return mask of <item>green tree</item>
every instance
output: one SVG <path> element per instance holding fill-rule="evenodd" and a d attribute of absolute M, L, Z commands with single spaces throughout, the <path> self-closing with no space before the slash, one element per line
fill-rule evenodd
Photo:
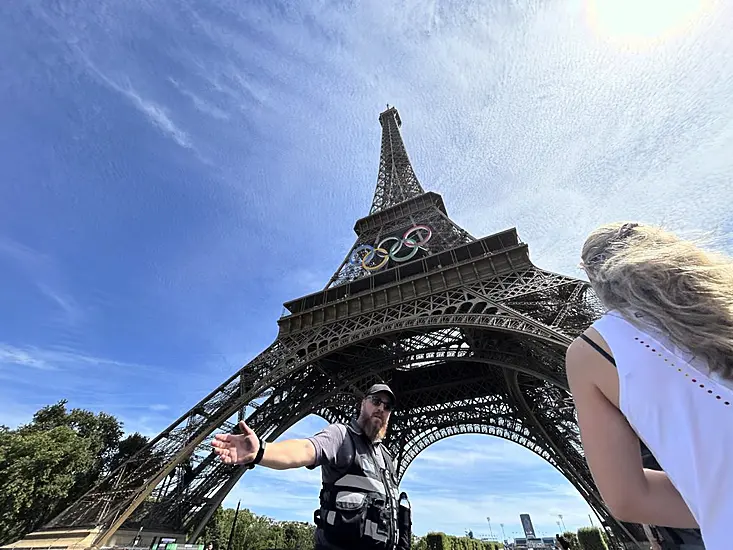
<path fill-rule="evenodd" d="M 55 404 L 47 406 L 36 412 L 31 423 L 20 427 L 17 431 L 20 434 L 36 433 L 52 430 L 59 427 L 67 427 L 73 430 L 83 441 L 87 449 L 94 457 L 92 464 L 87 470 L 80 472 L 74 487 L 70 489 L 68 496 L 69 500 L 74 500 L 90 489 L 99 478 L 110 471 L 110 466 L 118 451 L 119 442 L 123 432 L 121 423 L 114 417 L 104 412 L 96 414 L 90 411 L 76 408 L 69 412 L 66 408 L 67 400 L 62 400 Z"/>
<path fill-rule="evenodd" d="M 269 518 L 255 515 L 249 509 L 240 509 L 232 539 L 232 550 L 265 550 L 269 548 L 279 548 L 275 544 L 282 542 L 281 533 L 272 528 L 274 522 Z M 226 545 L 230 534 L 235 515 L 235 509 L 225 509 L 220 517 L 219 532 L 222 548 Z"/>
<path fill-rule="evenodd" d="M 109 465 L 108 468 L 110 472 L 113 471 L 123 463 L 145 447 L 148 442 L 148 438 L 136 432 L 128 436 L 124 439 L 120 441 L 116 452 L 109 461 Z"/>
<path fill-rule="evenodd" d="M 0 426 L 0 544 L 7 544 L 40 527 L 91 488 L 98 480 L 146 444 L 148 440 L 139 434 L 134 434 L 121 441 L 122 425 L 117 419 L 106 413 L 95 413 L 81 409 L 66 410 L 66 401 L 62 400 L 36 412 L 31 422 L 14 430 Z"/>
<path fill-rule="evenodd" d="M 311 550 L 314 546 L 314 536 L 315 526 L 304 522 L 281 522 L 283 528 L 285 548 L 293 550 Z"/>
<path fill-rule="evenodd" d="M 81 485 L 87 482 L 86 475 L 95 465 L 96 456 L 90 452 L 89 445 L 72 428 L 65 426 L 59 426 L 43 431 L 11 431 L 4 428 L 0 434 L 0 544 L 10 543 L 42 525 L 54 515 L 60 512 L 69 500 L 69 496 L 77 493 Z"/>
<path fill-rule="evenodd" d="M 35 414 L 31 423 L 23 426 L 17 430 L 22 433 L 45 431 L 61 426 L 65 426 L 70 428 L 88 443 L 91 450 L 97 453 L 94 467 L 98 474 L 109 472 L 109 465 L 118 451 L 120 439 L 123 433 L 121 424 L 115 417 L 103 412 L 96 414 L 90 411 L 76 408 L 67 413 L 66 406 L 67 400 L 62 400 L 57 403 L 43 408 Z"/>
<path fill-rule="evenodd" d="M 267 535 L 265 539 L 265 548 L 270 549 L 280 549 L 285 548 L 285 536 L 283 526 L 278 522 L 274 521 L 266 517 Z"/>
<path fill-rule="evenodd" d="M 213 544 L 215 550 L 219 550 L 225 548 L 227 540 L 226 534 L 222 533 L 222 523 L 225 513 L 223 507 L 219 506 L 212 516 L 211 518 L 202 531 L 197 542 L 206 545 L 209 543 Z M 188 535 L 191 536 L 193 532 L 189 532 Z"/>

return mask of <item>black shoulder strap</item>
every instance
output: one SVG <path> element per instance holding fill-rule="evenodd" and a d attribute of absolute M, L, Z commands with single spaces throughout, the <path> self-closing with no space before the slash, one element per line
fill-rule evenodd
<path fill-rule="evenodd" d="M 586 342 L 605 358 L 615 366 L 616 366 L 615 360 L 609 353 L 599 346 L 599 345 L 584 334 L 580 334 L 580 338 Z"/>
<path fill-rule="evenodd" d="M 393 476 L 396 476 L 396 472 L 394 463 L 391 455 L 384 444 L 381 444 L 380 447 L 385 464 L 385 465 Z"/>
<path fill-rule="evenodd" d="M 348 425 L 346 425 L 346 436 L 344 441 L 344 445 L 350 445 L 350 460 L 349 465 L 344 468 L 344 472 L 350 470 L 354 463 L 357 450 L 357 445 L 355 440 L 356 434 L 352 431 Z M 348 450 L 344 452 L 349 452 Z"/>

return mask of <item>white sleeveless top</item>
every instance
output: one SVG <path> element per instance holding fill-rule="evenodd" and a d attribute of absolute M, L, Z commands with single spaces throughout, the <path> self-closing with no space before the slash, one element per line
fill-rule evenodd
<path fill-rule="evenodd" d="M 617 312 L 611 311 L 593 324 L 612 351 L 618 369 L 620 409 L 641 440 L 645 443 L 683 498 L 698 523 L 707 550 L 729 550 L 733 545 L 730 528 L 733 523 L 733 384 L 709 373 L 706 363 L 678 348 L 657 330 L 645 324 L 642 330 L 631 324 Z"/>

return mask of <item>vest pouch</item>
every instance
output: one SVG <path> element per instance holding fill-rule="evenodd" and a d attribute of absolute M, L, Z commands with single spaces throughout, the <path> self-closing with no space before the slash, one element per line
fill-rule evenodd
<path fill-rule="evenodd" d="M 378 508 L 375 509 L 375 533 L 380 537 L 386 537 L 389 541 L 390 533 L 390 526 L 392 523 L 392 518 L 390 510 L 385 504 L 381 504 Z"/>
<path fill-rule="evenodd" d="M 356 541 L 360 541 L 364 533 L 368 504 L 367 494 L 348 491 L 339 491 L 334 500 L 334 510 L 326 513 L 326 521 L 322 521 L 326 539 L 332 544 L 349 548 L 353 547 Z"/>

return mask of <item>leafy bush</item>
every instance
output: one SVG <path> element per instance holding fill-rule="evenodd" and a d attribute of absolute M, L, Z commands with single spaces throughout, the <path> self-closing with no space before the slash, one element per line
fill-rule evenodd
<path fill-rule="evenodd" d="M 437 533 L 428 533 L 426 537 L 427 546 L 427 550 L 499 550 L 503 548 L 503 543 L 495 542 L 486 542 L 466 537 L 456 537 L 439 532 Z"/>
<path fill-rule="evenodd" d="M 568 531 L 561 534 L 568 542 L 570 546 L 570 550 L 582 550 L 576 533 Z"/>
<path fill-rule="evenodd" d="M 441 532 L 439 533 L 431 533 L 433 532 L 427 534 L 426 538 L 428 550 L 452 550 L 448 536 Z"/>
<path fill-rule="evenodd" d="M 604 539 L 602 531 L 596 527 L 584 527 L 578 530 L 578 541 L 582 550 L 608 550 L 608 547 Z"/>

